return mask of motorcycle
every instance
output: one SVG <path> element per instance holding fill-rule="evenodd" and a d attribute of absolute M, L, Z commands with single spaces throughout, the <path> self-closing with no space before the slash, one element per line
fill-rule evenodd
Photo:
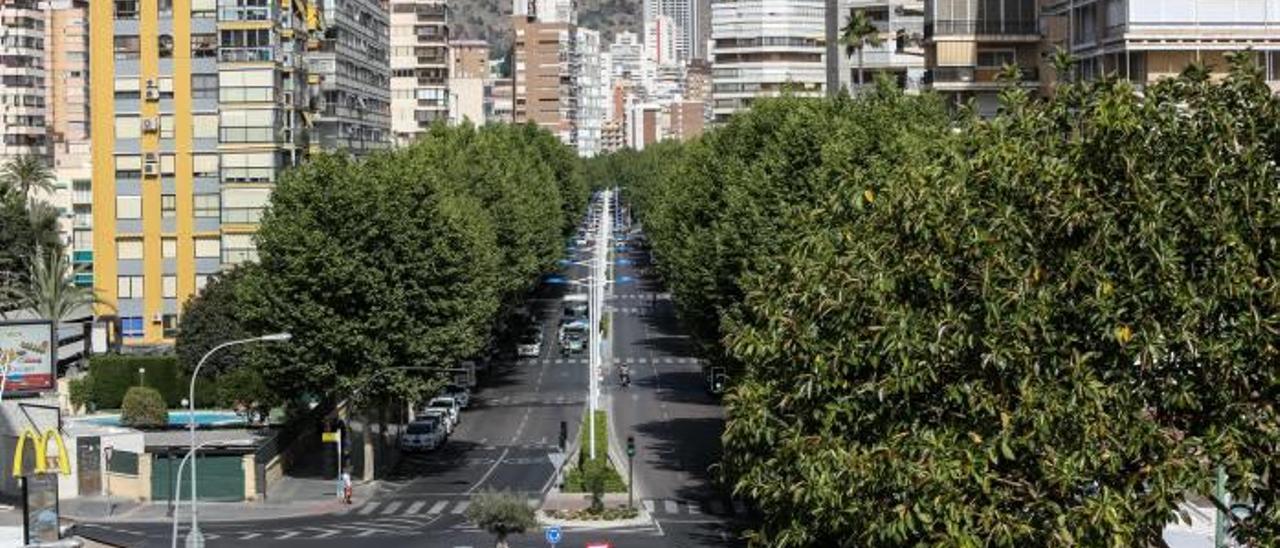
<path fill-rule="evenodd" d="M 626 369 L 623 369 L 619 371 L 620 381 L 622 387 L 629 387 L 631 381 L 630 372 Z"/>

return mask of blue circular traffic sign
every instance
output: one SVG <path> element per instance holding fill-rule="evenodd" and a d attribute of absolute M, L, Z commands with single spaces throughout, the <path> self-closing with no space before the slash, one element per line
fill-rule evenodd
<path fill-rule="evenodd" d="M 545 533 L 546 540 L 551 544 L 556 544 L 560 542 L 561 538 L 561 530 L 559 526 L 550 526 L 546 528 Z"/>

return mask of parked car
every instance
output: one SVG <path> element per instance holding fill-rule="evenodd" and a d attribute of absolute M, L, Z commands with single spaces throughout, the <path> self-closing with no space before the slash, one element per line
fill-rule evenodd
<path fill-rule="evenodd" d="M 427 407 L 421 410 L 417 415 L 418 420 L 434 419 L 442 426 L 445 439 L 452 434 L 456 424 L 451 418 L 448 410 Z"/>
<path fill-rule="evenodd" d="M 442 394 L 453 398 L 458 404 L 460 408 L 464 409 L 468 407 L 470 402 L 470 390 L 462 386 L 453 384 L 447 386 L 442 390 Z"/>
<path fill-rule="evenodd" d="M 410 423 L 400 441 L 401 449 L 406 452 L 434 450 L 444 443 L 446 433 L 442 423 L 444 418 L 437 414 Z"/>
<path fill-rule="evenodd" d="M 532 326 L 524 331 L 517 343 L 517 355 L 520 357 L 539 357 L 542 352 L 543 335 L 539 326 Z"/>
<path fill-rule="evenodd" d="M 427 405 L 428 409 L 438 409 L 447 411 L 451 420 L 455 426 L 460 423 L 461 416 L 460 414 L 461 408 L 458 402 L 453 397 L 447 396 L 439 396 L 432 398 Z"/>
<path fill-rule="evenodd" d="M 562 355 L 566 355 L 581 352 L 586 349 L 589 328 L 588 323 L 585 319 L 578 319 L 563 323 L 560 328 L 559 339 L 560 350 Z"/>

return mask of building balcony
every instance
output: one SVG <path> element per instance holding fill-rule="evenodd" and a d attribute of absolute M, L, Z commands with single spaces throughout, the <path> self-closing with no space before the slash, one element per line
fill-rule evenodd
<path fill-rule="evenodd" d="M 72 254 L 72 262 L 78 264 L 89 263 L 93 262 L 93 250 L 75 250 Z"/>
<path fill-rule="evenodd" d="M 219 49 L 219 62 L 272 62 L 275 58 L 275 51 L 273 47 L 255 47 L 233 48 L 224 47 Z"/>
<path fill-rule="evenodd" d="M 272 7 L 232 7 L 219 10 L 219 22 L 248 21 L 273 21 Z"/>
<path fill-rule="evenodd" d="M 924 27 L 925 37 L 930 38 L 941 36 L 975 36 L 1012 38 L 1018 40 L 1035 40 L 1039 38 L 1039 30 L 1038 21 L 1034 19 L 1028 20 L 934 20 L 926 22 Z"/>
<path fill-rule="evenodd" d="M 938 67 L 926 71 L 923 84 L 938 89 L 999 88 L 1005 84 L 998 79 L 1005 69 L 999 68 L 973 67 Z M 1037 67 L 1019 67 L 1019 84 L 1025 86 L 1038 84 L 1039 80 Z"/>

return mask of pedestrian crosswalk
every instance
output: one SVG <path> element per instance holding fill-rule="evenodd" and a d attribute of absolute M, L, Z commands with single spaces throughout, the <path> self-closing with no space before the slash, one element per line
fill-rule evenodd
<path fill-rule="evenodd" d="M 639 293 L 634 293 L 614 294 L 609 297 L 612 300 L 671 300 L 671 293 L 661 293 L 641 292 Z"/>
<path fill-rule="evenodd" d="M 641 503 L 646 512 L 655 517 L 677 516 L 698 517 L 706 515 L 720 517 L 744 517 L 748 515 L 748 507 L 740 501 L 727 501 L 718 499 L 700 500 L 668 499 L 643 499 Z"/>
<path fill-rule="evenodd" d="M 615 363 L 638 364 L 685 364 L 700 363 L 699 358 L 687 357 L 675 357 L 671 356 L 659 357 L 616 356 L 609 360 Z M 543 358 L 522 360 L 527 364 L 534 365 L 585 365 L 589 362 L 587 357 L 570 357 L 568 358 Z"/>
<path fill-rule="evenodd" d="M 337 511 L 336 515 L 376 516 L 409 518 L 421 516 L 464 515 L 471 503 L 469 498 L 453 498 L 451 499 L 425 500 L 406 501 L 402 500 L 392 500 L 388 501 L 372 500 Z M 540 499 L 533 497 L 529 497 L 526 502 L 532 507 L 540 506 Z"/>

